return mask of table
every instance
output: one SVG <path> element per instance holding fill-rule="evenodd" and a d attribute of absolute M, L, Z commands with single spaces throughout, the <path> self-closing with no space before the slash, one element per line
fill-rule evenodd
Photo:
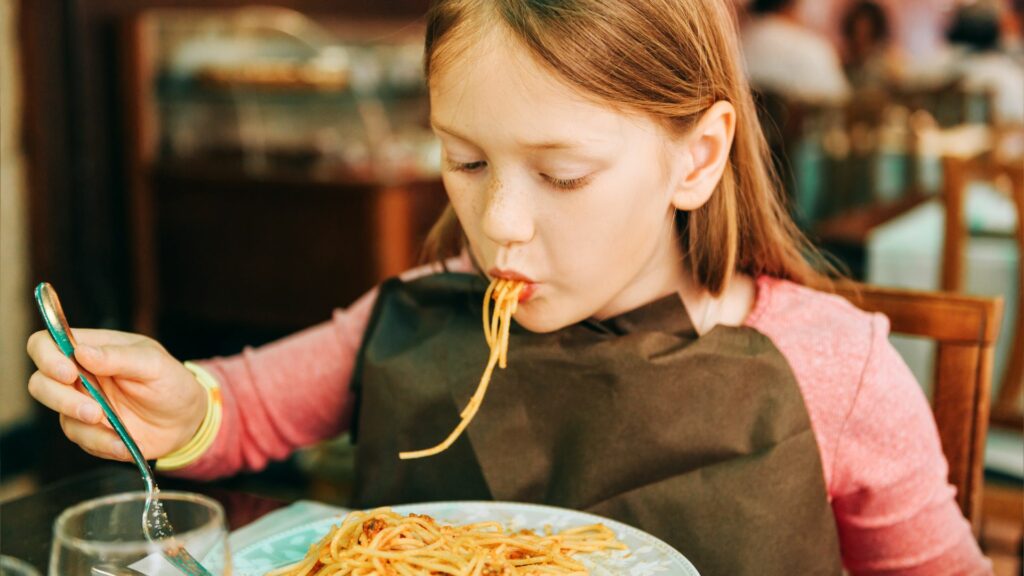
<path fill-rule="evenodd" d="M 3 554 L 15 557 L 31 564 L 45 574 L 48 567 L 53 524 L 59 514 L 69 506 L 93 498 L 128 491 L 137 491 L 145 488 L 137 470 L 131 465 L 110 465 L 101 467 L 47 486 L 30 495 L 0 504 L 0 550 Z M 162 490 L 182 490 L 200 493 L 217 500 L 224 507 L 230 530 L 235 530 L 274 510 L 286 506 L 288 502 L 220 487 L 215 484 L 205 484 L 170 478 L 162 477 L 158 480 Z"/>

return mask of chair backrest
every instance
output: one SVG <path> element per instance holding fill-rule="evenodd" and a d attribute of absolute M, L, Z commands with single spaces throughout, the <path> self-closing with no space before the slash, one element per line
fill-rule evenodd
<path fill-rule="evenodd" d="M 1016 234 L 1018 259 L 1017 273 L 1017 304 L 1013 340 L 998 396 L 993 406 L 993 421 L 1019 431 L 1024 427 L 1024 162 L 1012 162 L 1007 165 L 1007 174 L 1010 180 L 1015 201 L 1017 220 Z"/>
<path fill-rule="evenodd" d="M 989 397 L 994 348 L 1002 312 L 1002 299 L 977 297 L 949 293 L 922 292 L 862 285 L 839 288 L 839 293 L 864 310 L 882 313 L 889 317 L 893 333 L 931 338 L 937 342 L 937 351 L 932 406 L 944 453 L 949 465 L 949 481 L 957 490 L 957 502 L 977 534 L 980 528 L 982 477 L 989 412 Z"/>
<path fill-rule="evenodd" d="M 995 133 L 991 136 L 992 144 L 966 153 L 943 155 L 943 195 L 945 211 L 945 233 L 942 260 L 942 290 L 958 292 L 963 290 L 966 262 L 966 250 L 969 234 L 965 209 L 968 184 L 974 179 L 983 179 L 994 182 L 1002 178 L 1009 183 L 1009 192 L 1015 206 L 1018 224 L 1016 234 L 1017 253 L 1024 259 L 1024 159 L 1015 154 L 1007 158 L 999 154 L 999 140 L 1024 137 L 1019 127 L 1000 134 Z M 1008 335 L 1013 338 L 998 394 L 992 408 L 993 422 L 1018 430 L 1024 425 L 1024 266 L 1018 266 L 1016 317 Z"/>

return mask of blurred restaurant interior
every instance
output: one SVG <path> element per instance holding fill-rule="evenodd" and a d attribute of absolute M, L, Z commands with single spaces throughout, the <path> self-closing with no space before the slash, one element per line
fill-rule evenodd
<path fill-rule="evenodd" d="M 31 298 L 31 287 L 44 279 L 58 288 L 72 325 L 134 331 L 153 336 L 180 360 L 232 354 L 323 321 L 382 280 L 417 265 L 425 236 L 447 202 L 440 178 L 440 148 L 430 131 L 422 65 L 424 0 L 0 0 L 0 139 L 2 190 L 0 313 L 0 502 L 16 499 L 66 477 L 107 464 L 84 453 L 63 436 L 55 414 L 32 401 L 25 388 L 33 369 L 24 351 L 29 333 L 43 328 Z M 760 106 L 761 119 L 792 213 L 803 230 L 855 280 L 887 287 L 1001 298 L 998 338 L 984 346 L 978 361 L 988 427 L 980 537 L 984 549 L 1006 573 L 1020 573 L 1024 509 L 1024 335 L 1024 215 L 1024 4 L 1019 0 L 798 0 L 792 3 L 737 0 L 749 76 Z M 262 472 L 219 482 L 223 486 L 285 497 L 344 503 L 351 464 L 349 443 L 342 438 L 307 450 Z M 896 346 L 928 394 L 942 367 L 935 342 L 919 336 L 893 336 Z"/>

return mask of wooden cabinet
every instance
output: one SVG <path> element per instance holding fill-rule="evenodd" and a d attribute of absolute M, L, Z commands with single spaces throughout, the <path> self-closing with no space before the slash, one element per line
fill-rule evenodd
<path fill-rule="evenodd" d="M 436 167 L 429 163 L 437 144 L 429 134 L 426 95 L 419 69 L 421 34 L 395 33 L 385 17 L 357 26 L 340 14 L 332 16 L 335 28 L 300 12 L 262 7 L 200 12 L 164 9 L 141 13 L 122 22 L 125 82 L 128 194 L 135 293 L 132 328 L 153 334 L 180 358 L 236 353 L 246 344 L 259 344 L 328 319 L 333 308 L 346 306 L 376 283 L 416 265 L 422 240 L 444 206 L 445 198 Z M 316 54 L 332 55 L 331 62 L 348 66 L 337 73 Z M 310 85 L 309 78 L 327 83 Z"/>
<path fill-rule="evenodd" d="M 152 173 L 156 238 L 156 326 L 165 345 L 183 358 L 237 352 L 243 345 L 260 343 L 329 319 L 332 309 L 348 305 L 375 284 L 416 264 L 422 239 L 444 206 L 445 196 L 438 182 L 430 181 L 387 186 L 371 182 L 325 182 L 278 179 L 252 179 L 210 168 L 187 170 L 185 166 L 158 166 Z"/>

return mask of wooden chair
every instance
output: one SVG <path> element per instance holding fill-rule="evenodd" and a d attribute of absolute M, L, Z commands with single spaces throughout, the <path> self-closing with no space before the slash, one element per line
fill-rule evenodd
<path fill-rule="evenodd" d="M 945 221 L 945 234 L 942 261 L 942 290 L 957 292 L 963 291 L 966 262 L 966 248 L 969 236 L 965 207 L 967 186 L 974 179 L 984 179 L 995 182 L 1001 178 L 1010 183 L 1010 192 L 1017 214 L 1016 240 L 1019 257 L 1024 261 L 1024 159 L 1015 155 L 1006 158 L 999 153 L 999 141 L 1008 137 L 1022 137 L 1020 132 L 994 133 L 989 139 L 991 143 L 973 147 L 943 156 Z M 992 422 L 1017 430 L 1024 428 L 1024 263 L 1018 267 L 1016 317 L 1010 333 L 1013 339 L 998 395 L 992 407 Z"/>
<path fill-rule="evenodd" d="M 990 387 L 994 348 L 1002 312 L 1002 300 L 948 293 L 922 292 L 862 285 L 839 287 L 838 292 L 865 311 L 880 312 L 889 317 L 892 333 L 925 337 L 938 341 L 932 405 L 944 453 L 949 464 L 949 480 L 957 490 L 957 501 L 978 536 L 981 524 L 981 504 L 985 443 L 988 428 Z"/>

